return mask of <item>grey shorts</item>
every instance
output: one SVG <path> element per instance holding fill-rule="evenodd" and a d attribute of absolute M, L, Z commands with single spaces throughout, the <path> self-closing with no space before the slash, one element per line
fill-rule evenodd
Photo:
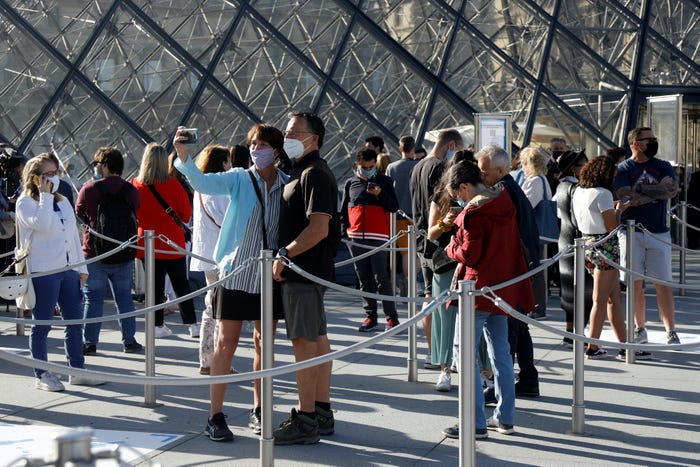
<path fill-rule="evenodd" d="M 673 281 L 672 274 L 672 262 L 671 239 L 670 232 L 650 234 L 643 232 L 635 232 L 633 236 L 634 242 L 634 255 L 633 264 L 630 265 L 627 256 L 627 244 L 628 236 L 625 231 L 618 232 L 621 261 L 622 265 L 636 272 L 658 279 L 669 282 Z M 626 274 L 621 272 L 621 280 L 626 280 Z"/>
<path fill-rule="evenodd" d="M 327 335 L 327 324 L 324 306 L 324 294 L 326 288 L 317 284 L 308 283 L 282 282 L 282 298 L 287 336 L 290 340 L 302 338 L 315 342 L 319 336 Z"/>

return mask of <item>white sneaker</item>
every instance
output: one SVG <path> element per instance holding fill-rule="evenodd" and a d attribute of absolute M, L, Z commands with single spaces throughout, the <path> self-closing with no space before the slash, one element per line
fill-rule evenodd
<path fill-rule="evenodd" d="M 71 375 L 69 378 L 69 384 L 73 385 L 86 386 L 97 386 L 105 384 L 105 381 L 103 381 L 81 376 L 75 376 Z"/>
<path fill-rule="evenodd" d="M 449 392 L 451 389 L 451 374 L 448 368 L 447 370 L 441 372 L 439 379 L 435 386 L 436 390 L 440 392 Z"/>
<path fill-rule="evenodd" d="M 195 338 L 199 338 L 200 336 L 200 325 L 196 323 L 192 323 L 194 324 L 189 325 L 189 333 L 190 337 Z"/>
<path fill-rule="evenodd" d="M 172 331 L 165 325 L 161 325 L 163 326 L 155 326 L 155 337 L 158 338 L 163 338 L 168 337 L 172 335 Z"/>
<path fill-rule="evenodd" d="M 46 391 L 55 392 L 64 391 L 65 387 L 64 386 L 56 375 L 48 371 L 47 371 L 42 374 L 40 378 L 36 378 L 35 383 L 35 388 Z"/>

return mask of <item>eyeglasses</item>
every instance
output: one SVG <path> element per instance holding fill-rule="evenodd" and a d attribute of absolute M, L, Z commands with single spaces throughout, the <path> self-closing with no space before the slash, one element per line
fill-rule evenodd
<path fill-rule="evenodd" d="M 315 134 L 312 132 L 304 131 L 288 130 L 286 132 L 285 130 L 284 136 L 287 137 L 293 138 L 299 134 Z"/>
<path fill-rule="evenodd" d="M 648 137 L 644 138 L 639 138 L 635 140 L 637 141 L 643 141 L 656 142 L 659 140 L 655 137 Z"/>
<path fill-rule="evenodd" d="M 92 167 L 96 167 L 98 165 L 103 163 L 100 161 L 93 161 L 91 164 Z"/>

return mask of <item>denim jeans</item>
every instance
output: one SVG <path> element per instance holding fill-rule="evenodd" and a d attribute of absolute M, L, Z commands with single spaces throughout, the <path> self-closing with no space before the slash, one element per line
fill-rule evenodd
<path fill-rule="evenodd" d="M 510 352 L 510 347 L 508 339 L 508 327 L 507 316 L 476 310 L 474 315 L 476 334 L 475 351 L 478 356 L 480 336 L 482 331 L 485 339 L 494 374 L 495 391 L 498 402 L 494 412 L 494 418 L 503 424 L 514 424 L 515 412 L 515 391 L 513 362 Z M 476 376 L 475 381 L 475 425 L 477 429 L 486 428 L 485 404 L 482 387 L 477 358 L 475 365 Z"/>
<path fill-rule="evenodd" d="M 131 312 L 135 309 L 131 293 L 133 274 L 133 261 L 128 261 L 122 263 L 110 264 L 95 262 L 87 265 L 89 275 L 83 290 L 85 298 L 84 309 L 84 318 L 102 317 L 106 287 L 108 283 L 119 314 Z M 118 320 L 121 331 L 123 345 L 136 343 L 135 337 L 136 323 L 135 317 Z M 91 323 L 85 325 L 84 338 L 85 343 L 94 345 L 98 344 L 101 327 L 102 323 Z"/>
<path fill-rule="evenodd" d="M 396 292 L 392 290 L 391 277 L 389 271 L 389 252 L 385 250 L 381 250 L 368 257 L 355 262 L 354 267 L 359 281 L 360 289 L 365 292 L 374 293 L 378 293 L 382 295 L 394 296 Z M 367 298 L 363 297 L 364 309 L 368 318 L 377 319 L 377 300 L 372 298 Z M 382 302 L 383 310 L 387 318 L 397 319 L 396 304 L 392 301 L 386 300 Z M 353 242 L 373 247 L 377 247 L 385 242 L 378 240 L 370 240 L 352 239 Z M 353 246 L 349 247 L 352 256 L 355 257 L 368 252 L 369 249 Z"/>
<path fill-rule="evenodd" d="M 40 277 L 32 278 L 34 288 L 36 292 L 36 301 L 33 313 L 34 318 L 40 320 L 52 320 L 56 303 L 60 305 L 62 317 L 67 320 L 82 318 L 82 298 L 78 274 L 76 270 L 68 270 L 62 272 Z M 82 324 L 64 326 L 64 341 L 65 353 L 70 367 L 79 368 L 84 368 L 84 357 L 82 351 Z M 47 361 L 47 340 L 51 325 L 33 325 L 30 332 L 29 345 L 32 357 L 38 360 Z M 39 378 L 46 370 L 34 369 L 35 376 Z"/>

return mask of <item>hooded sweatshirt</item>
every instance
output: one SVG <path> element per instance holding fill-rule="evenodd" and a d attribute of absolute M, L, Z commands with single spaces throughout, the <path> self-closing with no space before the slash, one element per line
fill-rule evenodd
<path fill-rule="evenodd" d="M 528 272 L 516 219 L 516 211 L 513 203 L 502 185 L 498 184 L 494 187 L 485 189 L 482 193 L 474 197 L 456 219 L 457 230 L 446 249 L 448 256 L 460 263 L 456 273 L 459 280 L 474 280 L 476 290 L 486 286 L 493 286 Z M 528 278 L 494 292 L 514 308 L 520 307 L 521 311 L 531 311 L 534 307 L 534 298 L 531 284 Z M 505 314 L 493 302 L 479 295 L 476 299 L 476 309 L 497 314 Z"/>

